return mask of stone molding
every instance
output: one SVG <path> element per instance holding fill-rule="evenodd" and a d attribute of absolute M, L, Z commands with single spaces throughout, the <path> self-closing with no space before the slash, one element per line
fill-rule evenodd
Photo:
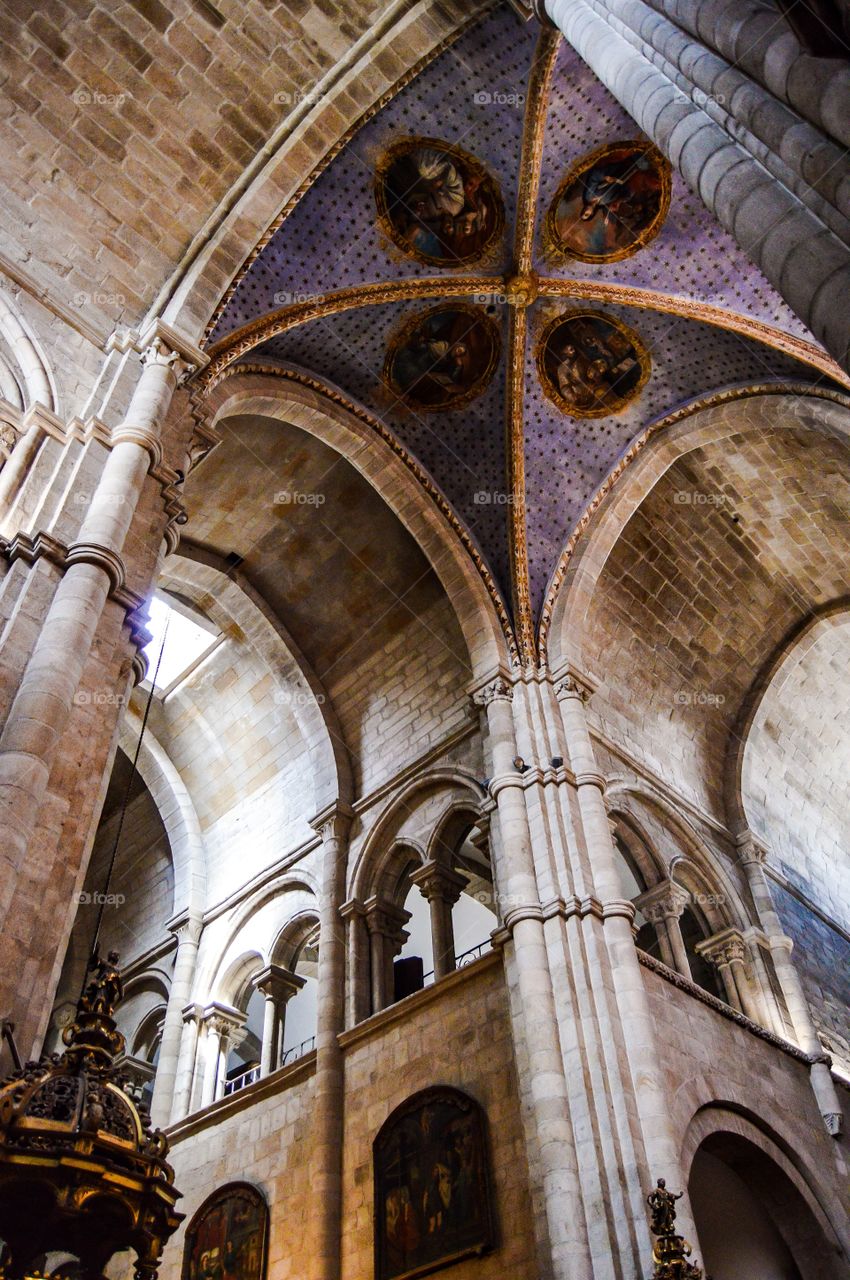
<path fill-rule="evenodd" d="M 774 1046 L 790 1057 L 808 1066 L 824 1060 L 822 1055 L 810 1055 L 795 1045 L 747 1018 L 745 1014 L 733 1009 L 723 1001 L 706 991 L 691 980 L 667 967 L 663 962 L 638 949 L 637 953 L 640 964 L 712 1009 L 726 1019 L 735 1023 L 756 1037 Z"/>

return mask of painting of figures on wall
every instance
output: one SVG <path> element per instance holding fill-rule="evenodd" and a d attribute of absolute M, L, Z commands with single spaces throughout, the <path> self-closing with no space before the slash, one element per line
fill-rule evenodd
<path fill-rule="evenodd" d="M 650 373 L 650 357 L 636 334 L 617 319 L 595 312 L 571 312 L 555 318 L 543 331 L 537 347 L 538 372 L 545 392 L 564 412 L 579 418 L 601 417 L 618 412 L 635 399 Z"/>
<path fill-rule="evenodd" d="M 471 262 L 481 258 L 493 243 L 504 225 L 504 209 L 496 182 L 475 158 L 451 144 L 428 138 L 410 138 L 395 144 L 381 160 L 376 175 L 376 195 L 379 223 L 390 239 L 408 255 L 431 264 L 450 266 Z"/>
<path fill-rule="evenodd" d="M 186 1232 L 182 1280 L 265 1280 L 268 1227 L 268 1209 L 264 1198 L 256 1188 L 246 1183 L 233 1183 L 221 1188 L 206 1200 L 192 1220 Z"/>
<path fill-rule="evenodd" d="M 452 1088 L 437 1087 L 413 1096 L 388 1118 L 374 1142 L 376 1247 L 376 1280 L 410 1280 L 471 1256 L 480 1255 L 493 1246 L 494 1234 L 484 1116 L 476 1101 Z"/>
<path fill-rule="evenodd" d="M 384 379 L 391 389 L 411 407 L 426 411 L 454 409 L 471 401 L 485 389 L 498 363 L 501 345 L 499 328 L 481 308 L 463 303 L 448 303 L 432 308 L 409 319 L 390 342 L 384 370 Z"/>
<path fill-rule="evenodd" d="M 669 209 L 671 184 L 669 164 L 651 143 L 631 142 L 606 145 L 585 156 L 566 176 L 551 204 L 548 221 L 548 239 L 557 254 L 587 262 L 610 262 L 629 256 L 645 246 L 660 230 Z"/>

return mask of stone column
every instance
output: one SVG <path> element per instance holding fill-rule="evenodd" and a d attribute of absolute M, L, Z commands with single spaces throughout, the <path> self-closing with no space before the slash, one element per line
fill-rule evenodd
<path fill-rule="evenodd" d="M 199 1038 L 203 1015 L 203 1007 L 199 1004 L 193 1003 L 186 1006 L 182 1011 L 182 1034 L 176 1073 L 170 1121 L 172 1125 L 183 1119 L 190 1112 L 197 1060 Z"/>
<path fill-rule="evenodd" d="M 279 1068 L 284 1043 L 285 1021 L 285 1009 L 288 1002 L 305 984 L 305 980 L 295 973 L 280 966 L 270 964 L 254 978 L 254 986 L 265 996 L 263 1036 L 261 1050 L 260 1076 L 264 1077 Z"/>
<path fill-rule="evenodd" d="M 184 1026 L 184 1010 L 192 990 L 202 925 L 200 916 L 187 914 L 169 922 L 168 928 L 177 938 L 177 950 L 162 1034 L 151 1108 L 151 1115 L 153 1124 L 164 1128 L 171 1119 Z"/>
<path fill-rule="evenodd" d="M 0 982 L 0 1008 L 14 1015 L 26 1053 L 41 1012 L 30 1000 L 33 976 L 31 940 L 42 933 L 44 917 L 71 920 L 65 903 L 55 903 L 56 887 L 67 883 L 67 852 L 41 846 L 35 838 L 48 792 L 49 779 L 108 598 L 123 591 L 125 571 L 122 554 L 149 471 L 161 462 L 161 429 L 180 375 L 190 369 L 188 345 L 158 324 L 144 353 L 141 375 L 123 423 L 112 433 L 110 450 L 79 533 L 64 557 L 63 575 L 55 591 L 0 733 L 0 918 L 7 959 Z M 119 697 L 112 712 L 117 721 Z M 66 940 L 61 936 L 56 939 L 57 949 Z"/>
<path fill-rule="evenodd" d="M 560 30 L 602 83 L 676 167 L 693 190 L 841 366 L 847 370 L 850 345 L 850 316 L 842 303 L 850 281 L 850 249 L 828 223 L 790 189 L 796 182 L 772 176 L 771 168 L 782 173 L 788 168 L 779 150 L 781 144 L 753 146 L 747 125 L 722 112 L 714 119 L 711 100 L 693 79 L 691 68 L 711 58 L 699 39 L 682 41 L 682 31 L 639 0 L 535 0 L 536 12 Z M 675 67 L 664 70 L 666 52 L 676 45 Z M 647 43 L 655 33 L 663 42 L 664 55 Z M 736 104 L 752 100 L 752 93 L 735 93 Z M 761 109 L 759 119 L 775 119 L 776 110 Z M 717 76 L 718 96 L 723 97 L 723 75 Z"/>
<path fill-rule="evenodd" d="M 318 974 L 318 996 L 312 1156 L 313 1177 L 311 1183 L 318 1211 L 316 1217 L 317 1234 L 314 1269 L 317 1280 L 339 1280 L 342 1249 L 342 1165 L 344 1097 L 344 1064 L 338 1038 L 345 1028 L 345 935 L 339 911 L 344 901 L 348 858 L 348 838 L 353 812 L 346 804 L 339 802 L 312 821 L 322 838 L 321 857 L 322 861 Z"/>
<path fill-rule="evenodd" d="M 245 1015 L 237 1010 L 214 1002 L 205 1009 L 203 1016 L 206 1033 L 204 1040 L 204 1070 L 201 1100 L 201 1107 L 205 1108 L 223 1096 L 223 1091 L 227 1057 L 245 1023 Z"/>
<path fill-rule="evenodd" d="M 506 948 L 506 964 L 514 970 L 516 988 L 513 1009 L 515 1044 L 522 1095 L 526 1100 L 528 1142 L 542 1213 L 535 1221 L 539 1248 L 551 1261 L 552 1280 L 590 1280 L 593 1274 L 558 1025 L 558 1015 L 548 962 L 543 911 L 538 894 L 522 775 L 516 767 L 517 748 L 512 707 L 513 689 L 501 676 L 475 692 L 475 701 L 486 713 L 488 764 L 492 774 L 489 785 L 497 816 L 492 847 L 495 877 L 501 902 L 508 908 L 501 913 L 510 940 Z"/>
<path fill-rule="evenodd" d="M 371 996 L 370 969 L 370 938 L 366 923 L 366 907 L 359 900 L 351 899 L 340 907 L 340 916 L 346 925 L 348 961 L 347 970 L 347 1026 L 352 1027 L 369 1017 Z"/>
<path fill-rule="evenodd" d="M 374 896 L 365 902 L 366 920 L 370 940 L 372 1012 L 376 1013 L 394 1002 L 394 983 L 393 962 L 409 937 L 403 927 L 410 918 L 410 914 L 389 901 Z"/>
<path fill-rule="evenodd" d="M 634 905 L 623 900 L 611 831 L 604 799 L 605 780 L 596 763 L 585 710 L 590 693 L 588 685 L 572 672 L 559 682 L 555 692 L 558 697 L 597 904 L 589 904 L 588 917 L 601 917 L 623 1039 L 635 1099 L 646 1166 L 635 1171 L 639 1182 L 629 1187 L 629 1199 L 640 1239 L 646 1235 L 644 1196 L 657 1177 L 664 1177 L 670 1186 L 686 1188 L 687 1183 L 679 1158 L 679 1147 L 670 1118 L 666 1079 L 656 1042 L 654 1025 L 632 932 Z M 679 1212 L 682 1234 L 696 1246 L 696 1233 L 686 1193 Z"/>
<path fill-rule="evenodd" d="M 411 881 L 418 887 L 429 904 L 430 911 L 435 981 L 455 971 L 456 962 L 452 913 L 452 908 L 468 883 L 468 878 L 432 860 L 424 864 L 412 874 Z"/>
<path fill-rule="evenodd" d="M 635 904 L 655 926 L 658 933 L 664 963 L 688 979 L 693 978 L 680 926 L 681 916 L 690 899 L 688 892 L 668 879 L 664 880 L 640 896 Z"/>
<path fill-rule="evenodd" d="M 758 917 L 769 941 L 775 970 L 800 1047 L 813 1058 L 810 1074 L 813 1091 L 828 1131 L 835 1136 L 841 1134 L 843 1114 L 830 1069 L 830 1062 L 819 1041 L 809 1005 L 797 970 L 791 958 L 793 941 L 784 934 L 764 868 L 768 850 L 745 831 L 738 838 L 738 860 L 746 875 Z"/>

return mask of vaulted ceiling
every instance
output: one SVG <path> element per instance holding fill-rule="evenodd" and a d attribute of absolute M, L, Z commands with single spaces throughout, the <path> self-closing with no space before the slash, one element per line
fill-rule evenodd
<path fill-rule="evenodd" d="M 565 543 L 602 484 L 645 428 L 687 403 L 734 386 L 765 384 L 847 385 L 843 375 L 677 175 L 666 173 L 670 202 L 624 252 L 611 252 L 608 233 L 623 230 L 629 210 L 594 196 L 592 164 L 617 163 L 620 145 L 647 147 L 634 123 L 565 42 L 499 4 L 474 23 L 356 130 L 285 209 L 234 278 L 209 326 L 207 387 L 238 368 L 272 367 L 310 385 L 325 387 L 387 429 L 431 476 L 480 550 L 510 610 L 520 651 L 530 657 L 546 589 Z M 420 178 L 441 148 L 465 181 L 454 215 L 489 216 L 492 233 L 470 253 L 441 254 L 433 239 L 435 221 L 406 206 L 401 228 L 386 211 L 395 156 L 419 157 Z M 421 358 L 425 329 L 433 359 L 447 333 L 450 352 L 462 326 L 472 342 L 485 328 L 497 359 L 477 381 L 470 373 L 464 398 L 436 410 L 395 376 L 401 359 Z M 601 354 L 589 338 L 579 370 L 570 370 L 566 344 L 581 312 L 635 371 L 623 397 L 587 391 L 588 352 Z M 580 180 L 585 214 L 602 252 L 578 254 L 558 243 L 559 204 Z M 455 329 L 441 328 L 435 309 L 454 317 Z M 442 193 L 435 203 L 447 214 L 453 197 Z M 576 215 L 572 234 L 581 234 L 583 219 Z M 436 239 L 453 224 L 446 215 Z M 459 376 L 449 368 L 443 385 Z"/>

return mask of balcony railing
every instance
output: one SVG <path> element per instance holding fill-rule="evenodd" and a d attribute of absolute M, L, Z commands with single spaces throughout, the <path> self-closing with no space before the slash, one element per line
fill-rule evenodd
<path fill-rule="evenodd" d="M 492 951 L 492 941 L 488 938 L 475 946 L 455 956 L 455 970 L 465 967 Z M 423 975 L 423 989 L 432 985 L 435 980 L 435 974 L 433 970 Z"/>
<path fill-rule="evenodd" d="M 316 1042 L 315 1035 L 297 1045 L 285 1050 L 281 1060 L 281 1066 L 289 1065 L 309 1053 L 315 1048 Z"/>
<path fill-rule="evenodd" d="M 258 1065 L 251 1068 L 239 1075 L 231 1079 L 225 1081 L 223 1097 L 227 1097 L 239 1091 L 252 1084 L 260 1078 L 260 1066 Z"/>
<path fill-rule="evenodd" d="M 223 1096 L 228 1097 L 253 1084 L 261 1078 L 261 1067 L 257 1065 L 225 1082 Z M 315 1035 L 297 1045 L 285 1050 L 280 1063 L 281 1067 L 291 1064 L 315 1049 Z"/>

